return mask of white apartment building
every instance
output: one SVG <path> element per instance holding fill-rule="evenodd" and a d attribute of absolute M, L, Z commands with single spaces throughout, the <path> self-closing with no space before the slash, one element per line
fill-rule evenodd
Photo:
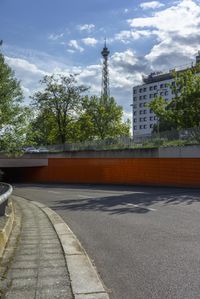
<path fill-rule="evenodd" d="M 143 78 L 143 84 L 133 87 L 133 102 L 132 106 L 133 110 L 133 136 L 150 135 L 152 131 L 154 125 L 158 121 L 156 116 L 151 109 L 147 107 L 147 104 L 151 102 L 155 97 L 160 95 L 167 101 L 172 100 L 173 96 L 169 85 L 175 84 L 172 74 L 172 70 L 167 73 L 158 72 L 152 73 L 148 76 Z M 200 51 L 196 59 L 196 63 L 200 63 Z M 173 69 L 177 71 L 185 70 L 186 68 Z"/>

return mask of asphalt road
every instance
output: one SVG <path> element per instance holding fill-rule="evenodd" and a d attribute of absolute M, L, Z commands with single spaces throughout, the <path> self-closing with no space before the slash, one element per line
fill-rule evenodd
<path fill-rule="evenodd" d="M 107 186 L 53 185 L 15 185 L 14 194 L 44 203 L 60 214 L 80 240 L 90 257 L 94 262 L 106 287 L 111 290 L 110 299 L 200 299 L 200 189 L 153 188 L 147 187 Z"/>

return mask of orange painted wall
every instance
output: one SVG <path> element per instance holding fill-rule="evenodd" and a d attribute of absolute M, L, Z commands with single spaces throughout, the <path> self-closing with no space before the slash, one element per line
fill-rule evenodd
<path fill-rule="evenodd" d="M 200 187 L 200 158 L 49 158 L 49 164 L 47 167 L 31 168 L 27 168 L 21 171 L 21 178 L 23 181 L 34 182 L 55 182 L 78 183 L 91 183 L 114 184 L 130 184 L 153 185 Z"/>

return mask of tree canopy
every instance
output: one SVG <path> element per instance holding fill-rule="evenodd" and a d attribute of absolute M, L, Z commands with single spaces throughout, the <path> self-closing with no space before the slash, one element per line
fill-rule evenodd
<path fill-rule="evenodd" d="M 158 97 L 154 99 L 149 105 L 149 106 L 159 118 L 159 122 L 160 130 L 166 130 L 170 128 L 182 129 L 196 127 L 200 125 L 200 76 L 198 75 L 200 71 L 200 66 L 196 64 L 196 66 L 184 71 L 180 72 L 174 72 L 174 76 L 175 84 L 169 85 L 174 96 L 171 101 L 165 101 L 162 97 Z"/>
<path fill-rule="evenodd" d="M 88 140 L 99 139 L 103 140 L 107 138 L 113 138 L 121 136 L 130 136 L 130 121 L 123 122 L 123 108 L 117 104 L 113 97 L 101 97 L 93 96 L 91 97 L 85 97 L 83 103 L 83 109 L 81 114 L 76 124 L 79 131 L 79 140 Z"/>
<path fill-rule="evenodd" d="M 32 140 L 38 144 L 47 144 L 73 142 L 77 142 L 96 139 L 103 139 L 111 137 L 115 137 L 129 135 L 130 127 L 129 121 L 123 123 L 123 111 L 122 107 L 118 105 L 112 97 L 99 97 L 93 96 L 89 97 L 84 94 L 89 89 L 82 85 L 78 85 L 74 75 L 69 75 L 68 77 L 61 75 L 45 76 L 41 82 L 41 83 L 45 85 L 45 89 L 34 94 L 32 104 L 36 107 L 37 115 L 35 119 L 31 122 L 30 129 L 30 136 L 32 136 Z"/>
<path fill-rule="evenodd" d="M 0 149 L 8 153 L 17 153 L 21 147 L 24 143 L 26 138 L 25 134 L 27 122 L 27 118 L 29 113 L 29 109 L 22 106 L 22 102 L 23 98 L 22 90 L 20 86 L 20 82 L 16 79 L 12 70 L 5 61 L 5 59 L 2 53 L 0 53 Z"/>
<path fill-rule="evenodd" d="M 78 85 L 76 81 L 75 75 L 63 76 L 65 75 L 53 75 L 49 76 L 45 76 L 40 82 L 44 85 L 44 90 L 35 93 L 32 98 L 33 100 L 32 104 L 36 107 L 39 112 L 39 118 L 42 114 L 45 118 L 46 122 L 45 124 L 46 128 L 51 124 L 48 122 L 53 122 L 55 126 L 55 131 L 57 134 L 60 143 L 65 143 L 67 140 L 67 135 L 69 128 L 74 120 L 77 114 L 80 110 L 83 96 L 82 95 L 88 88 L 82 85 Z"/>

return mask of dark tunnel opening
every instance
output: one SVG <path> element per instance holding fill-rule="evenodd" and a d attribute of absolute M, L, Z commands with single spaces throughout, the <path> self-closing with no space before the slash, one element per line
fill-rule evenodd
<path fill-rule="evenodd" d="M 10 168 L 3 167 L 5 168 L 1 168 L 2 172 L 3 172 L 1 180 L 5 182 L 12 183 L 22 183 L 31 182 L 32 175 L 33 177 L 37 171 L 37 168 L 21 167 L 8 167 Z"/>
<path fill-rule="evenodd" d="M 1 168 L 1 169 L 3 172 L 2 177 L 2 181 L 10 183 L 18 182 L 22 182 L 23 180 L 25 169 L 23 168 L 12 168 L 8 167 L 10 168 Z"/>

